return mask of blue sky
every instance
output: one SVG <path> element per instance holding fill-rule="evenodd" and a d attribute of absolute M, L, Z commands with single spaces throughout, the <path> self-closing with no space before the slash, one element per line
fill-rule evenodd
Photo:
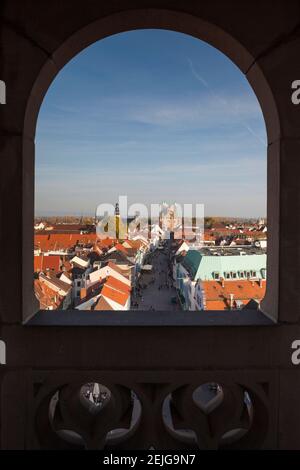
<path fill-rule="evenodd" d="M 255 96 L 246 79 L 233 63 L 218 50 L 199 40 L 183 34 L 161 30 L 140 30 L 115 35 L 93 44 L 70 61 L 60 72 L 47 92 L 39 114 L 36 137 L 36 180 L 35 211 L 37 215 L 64 214 L 93 214 L 98 203 L 115 203 L 120 195 L 127 195 L 129 204 L 137 202 L 147 204 L 168 201 L 205 204 L 205 215 L 220 215 L 254 217 L 266 215 L 266 163 L 267 147 L 265 126 L 260 107 Z"/>

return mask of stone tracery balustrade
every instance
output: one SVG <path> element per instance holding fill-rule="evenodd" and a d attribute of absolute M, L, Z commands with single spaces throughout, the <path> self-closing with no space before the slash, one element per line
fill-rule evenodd
<path fill-rule="evenodd" d="M 190 384 L 185 381 L 174 383 L 160 381 L 156 383 L 119 381 L 117 372 L 113 382 L 105 379 L 105 374 L 92 373 L 64 381 L 59 377 L 48 381 L 47 376 L 35 388 L 37 392 L 34 398 L 35 408 L 35 421 L 34 425 L 35 443 L 34 447 L 44 449 L 120 449 L 124 450 L 147 449 L 181 449 L 264 448 L 270 428 L 270 396 L 272 381 L 245 381 L 231 375 L 227 379 L 224 374 L 212 373 L 201 378 L 201 373 L 190 373 Z"/>

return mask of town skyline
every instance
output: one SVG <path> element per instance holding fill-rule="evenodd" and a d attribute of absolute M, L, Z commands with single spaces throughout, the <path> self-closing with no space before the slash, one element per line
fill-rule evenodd
<path fill-rule="evenodd" d="M 95 212 L 85 213 L 75 213 L 77 212 L 72 213 L 68 212 L 64 213 L 58 213 L 53 210 L 53 214 L 50 210 L 48 213 L 36 213 L 33 219 L 39 219 L 39 220 L 43 219 L 54 218 L 60 219 L 65 218 L 72 218 L 76 219 L 85 218 L 95 218 Z M 254 220 L 262 218 L 267 220 L 267 215 L 262 214 L 254 216 L 242 216 L 228 215 L 205 214 L 205 218 L 209 218 L 229 220 Z"/>

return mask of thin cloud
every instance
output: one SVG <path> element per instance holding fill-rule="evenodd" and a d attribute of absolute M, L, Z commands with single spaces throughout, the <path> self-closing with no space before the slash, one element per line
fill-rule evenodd
<path fill-rule="evenodd" d="M 193 75 L 209 92 L 211 96 L 221 104 L 229 107 L 231 105 L 228 101 L 216 94 L 209 84 L 197 73 L 194 67 L 192 60 L 189 58 L 187 58 L 189 64 Z M 240 103 L 235 103 L 235 106 L 232 108 L 235 110 L 235 114 L 239 117 L 241 123 L 247 131 L 266 147 L 267 145 L 266 140 L 262 139 L 260 135 L 243 119 L 239 111 L 240 107 Z"/>

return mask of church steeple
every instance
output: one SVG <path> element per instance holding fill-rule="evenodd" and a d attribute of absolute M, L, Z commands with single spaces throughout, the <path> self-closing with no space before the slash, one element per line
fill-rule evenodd
<path fill-rule="evenodd" d="M 120 216 L 119 205 L 117 202 L 115 205 L 115 221 L 116 233 L 116 237 L 119 241 L 120 229 Z"/>

